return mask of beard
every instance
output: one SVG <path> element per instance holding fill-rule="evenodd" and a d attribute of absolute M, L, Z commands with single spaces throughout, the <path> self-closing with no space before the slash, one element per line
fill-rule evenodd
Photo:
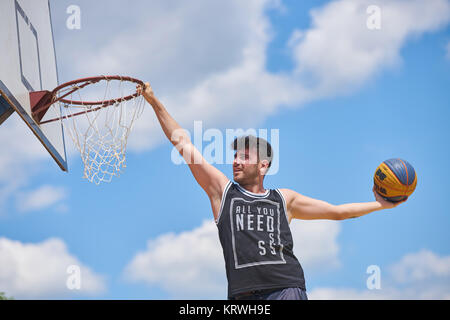
<path fill-rule="evenodd" d="M 245 170 L 239 171 L 233 174 L 234 180 L 236 182 L 242 185 L 249 184 L 253 184 L 258 183 L 258 175 L 259 175 L 257 166 L 253 167 L 255 168 L 246 168 Z"/>

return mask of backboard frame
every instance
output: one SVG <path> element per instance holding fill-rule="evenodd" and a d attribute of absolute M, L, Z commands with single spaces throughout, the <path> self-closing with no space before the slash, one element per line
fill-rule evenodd
<path fill-rule="evenodd" d="M 15 96 L 13 87 L 17 91 L 17 83 L 9 82 L 10 88 L 5 81 L 9 79 L 2 79 L 0 76 L 0 90 L 3 113 L 0 118 L 0 124 L 8 118 L 14 110 L 22 119 L 27 125 L 63 171 L 68 171 L 67 158 L 64 136 L 64 131 L 62 122 L 53 125 L 51 129 L 53 134 L 57 133 L 58 139 L 57 143 L 49 140 L 55 136 L 48 136 L 47 127 L 41 127 L 33 118 L 29 109 L 29 92 L 43 90 L 53 90 L 54 87 L 45 87 L 59 85 L 58 68 L 57 63 L 50 4 L 50 0 L 41 0 L 31 3 L 30 0 L 8 0 L 11 2 L 1 4 L 11 9 L 14 5 L 15 17 L 9 17 L 10 34 L 8 34 L 7 40 L 12 43 L 17 39 L 17 48 L 6 48 L 3 50 L 12 50 L 0 57 L 7 60 L 13 58 L 19 61 L 19 66 L 14 66 L 15 68 L 19 67 L 21 84 L 28 92 L 22 92 L 21 97 Z M 21 4 L 25 4 L 31 7 L 35 7 L 42 8 L 42 12 L 38 17 L 35 12 L 31 12 L 31 19 L 27 15 L 28 12 L 22 8 Z M 55 72 L 46 77 L 50 82 L 43 80 L 43 68 L 47 67 L 49 62 L 52 67 L 51 70 L 45 70 L 45 72 Z M 32 85 L 27 77 L 33 71 L 38 71 L 38 75 Z M 23 27 L 28 28 L 25 32 L 28 32 L 28 38 L 21 39 Z M 29 50 L 26 53 L 21 50 L 26 44 L 28 49 L 36 49 L 36 53 Z M 36 43 L 20 43 L 30 39 Z M 31 69 L 24 69 L 23 63 L 26 63 Z M 37 58 L 36 62 L 33 66 L 33 61 L 30 57 Z M 37 27 L 32 20 L 33 16 L 37 21 Z M 13 77 L 6 70 L 6 77 Z M 43 57 L 41 52 L 45 52 L 47 56 Z M 15 30 L 11 22 L 15 22 Z M 19 20 L 22 27 L 22 29 L 19 28 Z M 49 48 L 52 44 L 53 50 Z M 48 10 L 48 18 L 47 12 L 43 10 Z"/>

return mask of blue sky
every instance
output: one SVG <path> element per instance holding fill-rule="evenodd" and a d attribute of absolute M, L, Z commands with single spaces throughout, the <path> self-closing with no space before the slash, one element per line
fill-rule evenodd
<path fill-rule="evenodd" d="M 60 82 L 95 74 L 125 74 L 149 81 L 175 119 L 192 132 L 194 121 L 203 121 L 203 130 L 246 128 L 279 130 L 279 172 L 266 178 L 266 188 L 290 188 L 303 194 L 335 204 L 373 201 L 372 180 L 375 168 L 384 160 L 394 157 L 405 158 L 415 167 L 418 177 L 417 189 L 407 203 L 396 208 L 345 221 L 295 221 L 291 225 L 296 253 L 305 270 L 309 298 L 450 299 L 450 253 L 448 229 L 450 218 L 446 204 L 446 179 L 450 178 L 449 164 L 450 38 L 450 1 L 249 1 L 207 2 L 198 0 L 189 4 L 178 1 L 168 6 L 162 1 L 138 1 L 133 7 L 122 1 L 90 3 L 86 1 L 51 1 L 53 24 Z M 0 179 L 0 290 L 18 298 L 70 298 L 118 299 L 227 298 L 224 265 L 208 199 L 192 177 L 186 165 L 175 165 L 171 160 L 172 147 L 163 137 L 151 109 L 147 108 L 130 137 L 125 173 L 108 184 L 92 185 L 82 178 L 82 163 L 68 136 L 69 173 L 62 172 L 17 117 L 13 116 L 0 127 L 1 139 L 11 149 L 0 157 L 4 171 Z M 73 30 L 66 28 L 67 6 L 77 4 L 81 11 L 81 29 Z M 366 7 L 377 4 L 381 11 L 381 30 L 368 30 Z M 68 265 L 81 267 L 81 290 L 69 290 L 66 285 Z M 381 271 L 381 289 L 369 290 L 366 285 L 369 265 L 377 265 Z M 232 177 L 231 165 L 216 164 L 228 177 Z M 23 136 L 26 148 L 13 144 L 18 135 Z"/>

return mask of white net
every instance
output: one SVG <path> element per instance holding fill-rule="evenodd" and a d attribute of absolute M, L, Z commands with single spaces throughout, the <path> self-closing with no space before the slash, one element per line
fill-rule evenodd
<path fill-rule="evenodd" d="M 113 176 L 119 176 L 126 166 L 126 149 L 128 138 L 136 119 L 142 114 L 144 107 L 144 98 L 140 95 L 128 100 L 120 99 L 136 92 L 136 83 L 119 80 L 104 79 L 79 89 L 80 84 L 61 89 L 56 98 L 69 93 L 64 99 L 69 100 L 86 101 L 113 100 L 112 105 L 99 105 L 87 103 L 80 105 L 76 105 L 57 101 L 53 106 L 61 109 L 62 119 L 65 128 L 69 133 L 76 147 L 79 151 L 84 165 L 84 178 L 96 184 L 104 182 L 110 182 Z"/>

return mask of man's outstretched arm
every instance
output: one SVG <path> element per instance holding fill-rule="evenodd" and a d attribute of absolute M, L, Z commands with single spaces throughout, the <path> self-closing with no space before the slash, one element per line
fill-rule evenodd
<path fill-rule="evenodd" d="M 195 179 L 202 188 L 208 195 L 210 199 L 215 219 L 217 219 L 218 209 L 221 200 L 222 192 L 229 180 L 224 174 L 206 161 L 198 150 L 192 143 L 187 133 L 173 118 L 168 112 L 162 103 L 156 97 L 150 85 L 146 83 L 143 92 L 141 87 L 137 88 L 139 93 L 142 92 L 144 97 L 153 108 L 163 131 L 168 139 L 177 149 L 187 163 Z"/>
<path fill-rule="evenodd" d="M 297 219 L 310 220 L 317 219 L 340 220 L 359 217 L 378 210 L 393 208 L 406 201 L 406 200 L 394 204 L 385 200 L 373 190 L 375 197 L 375 201 L 371 202 L 355 203 L 351 203 L 339 205 L 333 205 L 321 200 L 314 199 L 300 194 L 294 191 L 287 189 L 280 189 L 286 201 L 287 211 L 289 222 L 294 218 Z"/>

